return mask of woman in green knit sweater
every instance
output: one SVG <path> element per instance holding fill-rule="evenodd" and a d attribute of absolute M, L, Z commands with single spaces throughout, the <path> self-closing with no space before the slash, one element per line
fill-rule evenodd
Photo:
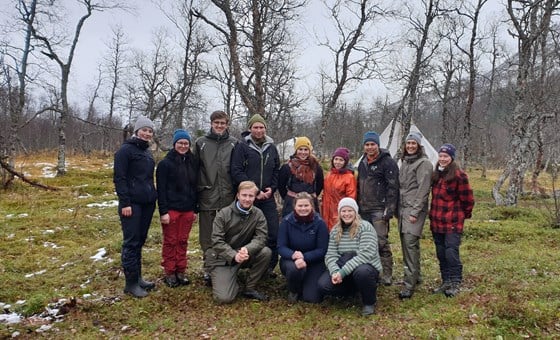
<path fill-rule="evenodd" d="M 339 201 L 338 208 L 339 221 L 333 228 L 330 234 L 328 248 L 325 258 L 325 263 L 328 269 L 320 278 L 318 284 L 323 295 L 349 296 L 359 291 L 363 304 L 362 315 L 367 316 L 373 314 L 375 310 L 377 284 L 382 268 L 378 250 L 377 235 L 374 228 L 369 222 L 362 220 L 358 214 L 358 207 L 355 200 L 347 197 Z"/>

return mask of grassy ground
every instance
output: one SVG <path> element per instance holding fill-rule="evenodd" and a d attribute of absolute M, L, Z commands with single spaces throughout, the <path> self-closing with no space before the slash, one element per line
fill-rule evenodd
<path fill-rule="evenodd" d="M 0 302 L 11 305 L 10 309 L 28 317 L 43 312 L 48 304 L 63 298 L 76 298 L 76 304 L 67 306 L 67 314 L 41 335 L 51 338 L 378 338 L 560 338 L 560 230 L 549 227 L 547 206 L 552 204 L 544 200 L 523 200 L 518 208 L 498 208 L 493 205 L 489 191 L 498 173 L 490 173 L 490 179 L 481 179 L 477 169 L 469 171 L 476 198 L 473 220 L 467 222 L 461 250 L 464 264 L 464 287 L 460 295 L 452 299 L 429 293 L 439 282 L 437 263 L 429 230 L 425 229 L 422 241 L 422 266 L 424 282 L 411 300 L 401 302 L 397 297 L 401 286 L 379 287 L 377 314 L 370 318 L 359 317 L 360 301 L 327 300 L 321 305 L 287 304 L 282 279 L 263 281 L 262 289 L 272 296 L 271 302 L 261 303 L 240 299 L 231 305 L 217 306 L 212 302 L 210 289 L 203 286 L 200 274 L 201 260 L 196 225 L 191 233 L 189 275 L 193 283 L 189 286 L 171 289 L 162 284 L 160 260 L 161 231 L 156 213 L 144 252 L 144 277 L 159 278 L 157 290 L 144 299 L 135 299 L 121 293 L 124 281 L 120 268 L 121 231 L 115 207 L 101 208 L 87 205 L 115 200 L 110 157 L 69 158 L 69 174 L 61 178 L 40 178 L 46 165 L 39 162 L 53 162 L 54 156 L 20 159 L 21 169 L 45 183 L 63 189 L 54 193 L 28 187 L 17 180 L 12 190 L 0 192 Z M 35 337 L 42 320 L 32 316 L 17 324 L 0 324 L 0 338 L 9 337 L 16 332 L 22 337 Z M 402 278 L 402 262 L 398 235 L 394 226 L 390 235 L 395 259 L 395 282 Z M 90 258 L 102 247 L 108 252 L 99 262 Z"/>

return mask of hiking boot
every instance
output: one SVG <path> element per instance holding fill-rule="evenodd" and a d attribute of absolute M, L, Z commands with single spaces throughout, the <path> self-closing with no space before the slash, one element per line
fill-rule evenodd
<path fill-rule="evenodd" d="M 204 285 L 208 287 L 212 287 L 212 279 L 210 274 L 208 273 L 204 273 L 203 276 Z"/>
<path fill-rule="evenodd" d="M 296 303 L 298 300 L 298 293 L 294 292 L 289 292 L 288 295 L 287 299 L 289 303 Z"/>
<path fill-rule="evenodd" d="M 367 316 L 371 315 L 375 313 L 375 306 L 373 305 L 364 305 L 362 309 L 361 314 L 363 316 Z"/>
<path fill-rule="evenodd" d="M 250 290 L 245 290 L 242 295 L 246 298 L 252 299 L 260 301 L 268 301 L 269 297 L 265 294 L 252 289 L 248 289 Z"/>
<path fill-rule="evenodd" d="M 131 272 L 125 271 L 125 284 L 124 293 L 126 293 L 131 295 L 137 298 L 142 298 L 147 296 L 148 292 L 139 285 L 138 278 L 138 272 Z"/>
<path fill-rule="evenodd" d="M 410 299 L 412 297 L 413 293 L 414 292 L 410 289 L 406 289 L 406 288 L 402 290 L 401 291 L 399 294 L 399 299 L 403 300 L 406 299 Z"/>
<path fill-rule="evenodd" d="M 460 289 L 460 282 L 452 282 L 448 288 L 444 291 L 445 296 L 448 297 L 454 297 L 459 293 Z"/>
<path fill-rule="evenodd" d="M 179 284 L 179 283 L 175 274 L 174 273 L 172 274 L 166 275 L 164 278 L 164 282 L 168 287 L 173 288 L 177 287 Z"/>
<path fill-rule="evenodd" d="M 186 277 L 184 273 L 176 273 L 176 277 L 178 284 L 183 285 L 188 285 L 190 284 L 190 280 Z"/>
<path fill-rule="evenodd" d="M 432 293 L 435 294 L 444 294 L 447 289 L 450 288 L 451 284 L 450 282 L 444 282 L 437 288 L 433 289 Z"/>

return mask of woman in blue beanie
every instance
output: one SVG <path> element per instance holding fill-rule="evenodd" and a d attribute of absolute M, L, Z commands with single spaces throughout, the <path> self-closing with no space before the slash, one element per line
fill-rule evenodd
<path fill-rule="evenodd" d="M 185 275 L 188 263 L 187 254 L 188 240 L 191 229 L 196 217 L 196 205 L 197 199 L 196 188 L 198 169 L 198 164 L 190 149 L 191 143 L 191 138 L 187 131 L 179 129 L 174 132 L 173 141 L 173 147 L 158 165 L 156 173 L 158 196 L 158 204 L 163 233 L 162 258 L 162 263 L 165 273 L 164 281 L 170 288 L 190 284 L 189 280 Z"/>

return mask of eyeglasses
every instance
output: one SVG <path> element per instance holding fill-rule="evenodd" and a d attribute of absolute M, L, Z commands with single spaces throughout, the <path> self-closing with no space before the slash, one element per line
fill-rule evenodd
<path fill-rule="evenodd" d="M 188 146 L 191 144 L 188 142 L 176 142 L 176 145 L 183 146 Z"/>
<path fill-rule="evenodd" d="M 224 126 L 227 125 L 227 122 L 221 121 L 213 121 L 212 124 L 220 126 Z"/>

